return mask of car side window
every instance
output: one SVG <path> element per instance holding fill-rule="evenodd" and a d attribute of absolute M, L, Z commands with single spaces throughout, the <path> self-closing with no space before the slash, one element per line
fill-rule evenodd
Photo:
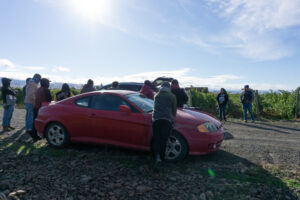
<path fill-rule="evenodd" d="M 88 97 L 85 97 L 75 100 L 75 104 L 80 107 L 89 107 L 90 97 L 91 96 L 86 96 Z"/>
<path fill-rule="evenodd" d="M 91 108 L 99 110 L 114 111 L 118 111 L 120 105 L 126 105 L 130 107 L 132 112 L 139 112 L 139 111 L 126 101 L 120 97 L 115 95 L 105 94 L 101 94 L 103 95 L 96 95 L 94 96 L 92 101 Z"/>

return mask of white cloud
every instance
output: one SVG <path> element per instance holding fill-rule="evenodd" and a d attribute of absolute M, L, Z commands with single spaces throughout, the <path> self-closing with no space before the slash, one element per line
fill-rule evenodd
<path fill-rule="evenodd" d="M 56 66 L 52 68 L 52 72 L 70 72 L 71 71 L 70 68 L 62 66 Z"/>
<path fill-rule="evenodd" d="M 41 66 L 27 66 L 23 68 L 34 71 L 40 71 L 45 70 L 45 67 Z"/>
<path fill-rule="evenodd" d="M 0 59 L 0 68 L 4 68 L 2 69 L 7 70 L 15 68 L 15 66 L 12 62 L 7 59 Z"/>
<path fill-rule="evenodd" d="M 211 8 L 229 23 L 228 30 L 223 30 L 221 35 L 217 34 L 211 42 L 228 47 L 233 49 L 240 54 L 246 57 L 257 60 L 276 60 L 293 54 L 292 49 L 285 45 L 281 37 L 280 31 L 292 27 L 300 25 L 300 5 L 299 0 L 251 0 L 212 0 L 207 2 Z"/>

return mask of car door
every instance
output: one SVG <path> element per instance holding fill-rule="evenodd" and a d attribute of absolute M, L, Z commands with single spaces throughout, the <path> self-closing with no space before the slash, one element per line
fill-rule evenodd
<path fill-rule="evenodd" d="M 92 130 L 91 125 L 92 125 L 90 120 L 91 112 L 92 110 L 88 107 L 90 106 L 91 96 L 87 96 L 79 98 L 78 98 L 74 100 L 74 106 L 69 106 L 66 111 L 65 119 L 64 119 L 66 126 L 68 130 L 71 135 L 71 138 L 76 140 L 76 139 L 92 137 Z M 72 113 L 71 116 L 66 113 Z"/>
<path fill-rule="evenodd" d="M 99 142 L 120 146 L 136 148 L 141 148 L 145 135 L 144 118 L 143 114 L 136 109 L 129 103 L 126 100 L 119 96 L 114 94 L 101 94 L 93 96 L 91 107 L 93 110 L 92 116 L 93 126 L 93 136 L 101 141 Z M 129 112 L 119 112 L 119 105 L 125 105 L 129 107 L 131 111 Z"/>

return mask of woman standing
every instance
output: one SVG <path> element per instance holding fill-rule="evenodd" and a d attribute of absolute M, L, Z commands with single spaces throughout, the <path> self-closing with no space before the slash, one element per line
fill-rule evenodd
<path fill-rule="evenodd" d="M 15 99 L 16 93 L 10 86 L 11 79 L 6 78 L 2 78 L 2 84 L 3 86 L 1 90 L 2 94 L 3 102 L 4 113 L 3 114 L 3 122 L 2 124 L 4 133 L 6 131 L 14 130 L 16 128 L 11 127 L 10 123 L 11 121 L 14 109 L 14 106 L 16 102 L 16 97 Z"/>
<path fill-rule="evenodd" d="M 226 105 L 228 101 L 228 96 L 226 91 L 223 87 L 222 89 L 221 87 L 220 92 L 217 97 L 217 101 L 219 105 L 219 118 L 221 122 L 223 118 L 224 121 L 226 121 Z"/>

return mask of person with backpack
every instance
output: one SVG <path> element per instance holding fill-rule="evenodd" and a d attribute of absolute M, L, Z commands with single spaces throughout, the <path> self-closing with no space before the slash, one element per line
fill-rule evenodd
<path fill-rule="evenodd" d="M 160 163 L 164 160 L 167 142 L 172 130 L 172 126 L 174 122 L 174 117 L 176 116 L 177 108 L 177 104 L 175 95 L 171 91 L 169 82 L 164 82 L 161 87 L 159 91 L 154 98 L 154 107 L 152 117 L 153 140 L 153 144 L 152 148 L 154 157 L 154 167 L 153 165 L 154 172 L 158 172 Z"/>
<path fill-rule="evenodd" d="M 2 88 L 1 88 L 3 103 L 3 109 L 4 109 L 2 125 L 3 127 L 3 132 L 4 132 L 16 129 L 10 125 L 13 114 L 14 110 L 14 106 L 16 102 L 16 93 L 10 86 L 10 84 L 12 80 L 7 78 L 2 78 Z"/>
<path fill-rule="evenodd" d="M 38 85 L 41 79 L 41 75 L 39 74 L 35 74 L 26 87 L 26 94 L 24 102 L 26 110 L 26 129 L 27 133 L 31 136 L 34 142 L 38 140 L 39 138 L 36 133 L 36 132 L 33 131 L 34 121 L 34 110 L 36 97 L 36 93 L 38 89 Z"/>
<path fill-rule="evenodd" d="M 55 102 L 56 101 L 60 101 L 62 100 L 70 97 L 74 95 L 71 92 L 69 85 L 66 83 L 65 82 L 62 86 L 62 87 L 61 91 L 57 92 L 54 97 Z"/>
<path fill-rule="evenodd" d="M 226 107 L 228 100 L 228 95 L 225 89 L 221 87 L 220 92 L 217 96 L 217 99 L 216 97 L 219 107 L 219 118 L 221 122 L 223 120 L 226 121 Z"/>
<path fill-rule="evenodd" d="M 247 111 L 249 111 L 251 118 L 252 122 L 254 122 L 254 116 L 252 110 L 252 102 L 254 101 L 254 97 L 253 92 L 249 89 L 249 85 L 245 85 L 244 87 L 244 91 L 242 93 L 240 97 L 240 100 L 242 104 L 243 109 L 244 121 L 245 122 L 247 122 Z"/>
<path fill-rule="evenodd" d="M 145 80 L 144 83 L 144 84 L 141 89 L 140 91 L 140 95 L 141 94 L 146 97 L 153 100 L 154 98 L 154 93 L 152 89 L 152 85 L 150 81 L 149 80 Z"/>
<path fill-rule="evenodd" d="M 176 96 L 177 103 L 177 107 L 179 108 L 183 108 L 183 105 L 187 103 L 188 99 L 188 97 L 186 93 L 183 88 L 180 88 L 179 85 L 178 81 L 175 78 L 173 81 L 172 79 L 171 85 L 171 89 L 172 93 Z"/>
<path fill-rule="evenodd" d="M 93 80 L 90 79 L 86 82 L 88 83 L 84 85 L 80 93 L 81 94 L 89 92 L 95 91 L 94 84 Z"/>

